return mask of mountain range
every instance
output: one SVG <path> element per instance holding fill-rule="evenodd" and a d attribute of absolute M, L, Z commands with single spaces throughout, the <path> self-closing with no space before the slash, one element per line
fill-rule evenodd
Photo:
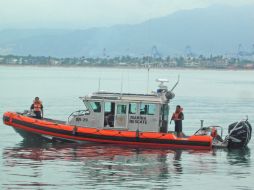
<path fill-rule="evenodd" d="M 254 17 L 254 6 L 233 7 L 225 6 L 213 6 L 211 7 L 188 10 L 182 10 L 164 17 L 152 19 L 139 24 L 131 25 L 117 25 L 109 27 L 92 28 L 83 30 L 53 29 L 6 29 L 0 31 L 0 54 L 30 55 L 39 56 L 72 57 L 79 57 L 83 56 L 88 57 L 117 56 L 125 55 L 138 56 L 151 55 L 166 56 L 183 55 L 187 53 L 208 55 L 225 54 L 233 54 L 240 50 L 254 52 Z"/>

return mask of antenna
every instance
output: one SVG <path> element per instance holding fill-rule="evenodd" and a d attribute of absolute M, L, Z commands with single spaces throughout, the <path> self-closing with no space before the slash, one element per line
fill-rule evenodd
<path fill-rule="evenodd" d="M 178 84 L 180 80 L 180 75 L 178 75 L 178 80 L 177 81 L 170 91 L 172 92 Z"/>
<path fill-rule="evenodd" d="M 122 71 L 121 78 L 121 90 L 120 93 L 122 97 L 123 85 L 123 73 Z"/>
<path fill-rule="evenodd" d="M 100 90 L 100 84 L 101 78 L 99 78 L 98 85 L 98 93 Z"/>
<path fill-rule="evenodd" d="M 147 76 L 147 95 L 149 91 L 149 85 L 150 75 L 149 77 L 150 73 L 149 75 L 150 67 L 150 65 L 148 63 Z"/>
<path fill-rule="evenodd" d="M 127 76 L 127 80 L 128 84 L 127 82 L 127 89 L 129 90 L 127 90 L 129 94 L 130 88 L 130 80 L 129 71 L 128 69 Z"/>

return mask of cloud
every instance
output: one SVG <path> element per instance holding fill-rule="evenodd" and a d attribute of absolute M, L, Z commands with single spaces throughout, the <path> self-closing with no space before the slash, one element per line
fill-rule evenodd
<path fill-rule="evenodd" d="M 241 1 L 237 0 L 172 0 L 7 0 L 9 1 L 0 0 L 0 17 L 1 29 L 6 28 L 69 28 L 73 29 L 78 28 L 85 28 L 99 26 L 108 26 L 116 24 L 132 24 L 139 23 L 152 18 L 164 16 L 183 9 L 191 9 L 205 7 L 215 4 L 222 4 L 226 5 L 239 6 L 251 3 L 254 3 L 254 0 L 245 0 Z"/>

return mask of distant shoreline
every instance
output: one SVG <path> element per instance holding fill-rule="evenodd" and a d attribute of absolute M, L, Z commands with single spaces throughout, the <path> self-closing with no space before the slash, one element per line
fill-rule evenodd
<path fill-rule="evenodd" d="M 96 68 L 115 69 L 133 69 L 146 70 L 149 68 L 145 67 L 127 66 L 101 66 L 95 65 L 97 66 L 85 65 L 47 65 L 43 64 L 39 65 L 28 64 L 26 65 L 12 64 L 6 65 L 8 64 L 0 64 L 0 67 L 26 67 L 51 68 Z M 254 69 L 254 68 L 214 68 L 196 67 L 151 67 L 148 69 L 153 70 L 176 70 L 201 70 L 199 71 L 206 70 L 227 71 L 253 71 Z"/>
<path fill-rule="evenodd" d="M 123 56 L 115 57 L 84 57 L 62 58 L 51 57 L 41 56 L 36 56 L 28 55 L 30 56 L 7 55 L 0 55 L 0 65 L 11 66 L 25 66 L 48 67 L 81 68 L 107 68 L 130 69 L 165 69 L 169 70 L 174 69 L 174 70 L 179 69 L 204 70 L 254 70 L 254 57 L 249 59 L 241 59 L 238 57 L 226 57 L 222 55 L 212 56 L 202 56 L 204 55 L 197 56 L 187 56 L 169 57 L 171 56 L 161 57 L 146 56 L 140 57 Z"/>

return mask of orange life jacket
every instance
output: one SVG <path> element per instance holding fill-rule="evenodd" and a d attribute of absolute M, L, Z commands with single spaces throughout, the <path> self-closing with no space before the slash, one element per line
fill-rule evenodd
<path fill-rule="evenodd" d="M 183 109 L 181 108 L 180 112 L 177 112 L 173 113 L 172 118 L 170 119 L 175 120 L 181 120 L 179 118 L 179 114 L 182 113 Z"/>
<path fill-rule="evenodd" d="M 34 111 L 41 111 L 42 105 L 41 101 L 34 101 L 33 106 L 34 104 Z"/>
<path fill-rule="evenodd" d="M 214 139 L 217 135 L 217 129 L 214 127 L 213 126 L 211 133 L 211 135 Z"/>

